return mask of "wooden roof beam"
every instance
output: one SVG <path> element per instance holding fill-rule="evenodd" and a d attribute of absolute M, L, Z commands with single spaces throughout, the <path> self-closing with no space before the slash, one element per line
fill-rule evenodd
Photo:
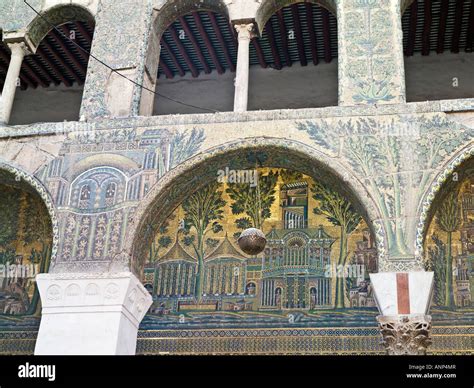
<path fill-rule="evenodd" d="M 38 49 L 36 56 L 37 55 L 45 62 L 46 62 L 47 66 L 51 68 L 54 73 L 53 75 L 57 78 L 61 80 L 67 87 L 71 87 L 72 83 L 64 76 L 61 70 L 54 62 L 50 60 L 48 54 L 44 50 L 42 46 Z"/>
<path fill-rule="evenodd" d="M 437 53 L 439 54 L 444 52 L 444 45 L 446 33 L 446 29 L 447 21 L 449 10 L 449 0 L 442 0 L 440 12 L 440 20 L 438 30 Z"/>
<path fill-rule="evenodd" d="M 407 48 L 405 54 L 406 55 L 411 57 L 414 53 L 415 42 L 416 36 L 417 23 L 418 11 L 418 2 L 414 1 L 410 7 L 410 21 L 408 37 Z"/>
<path fill-rule="evenodd" d="M 20 72 L 20 79 L 23 83 L 24 84 L 20 87 L 24 90 L 27 87 L 31 87 L 36 88 L 37 85 L 36 85 L 28 78 L 22 73 L 24 72 Z M 5 72 L 5 74 L 7 74 L 10 61 L 10 57 L 4 51 L 0 49 L 0 58 L 4 61 L 6 65 L 4 66 Z"/>
<path fill-rule="evenodd" d="M 295 28 L 295 33 L 297 41 L 298 52 L 299 54 L 300 64 L 303 66 L 307 66 L 307 59 L 305 54 L 303 37 L 302 35 L 301 22 L 299 17 L 298 6 L 297 4 L 294 4 L 290 6 L 291 8 L 293 20 Z"/>
<path fill-rule="evenodd" d="M 280 30 L 281 34 L 282 42 L 283 54 L 285 58 L 286 65 L 289 67 L 293 66 L 292 65 L 292 61 L 289 53 L 288 34 L 285 23 L 282 10 L 280 9 L 276 13 Z"/>
<path fill-rule="evenodd" d="M 271 19 L 270 19 L 265 27 L 265 28 L 267 32 L 267 36 L 269 41 L 273 59 L 274 59 L 274 68 L 278 70 L 282 68 L 280 57 L 277 46 L 275 41 L 275 37 L 274 32 L 271 21 Z"/>
<path fill-rule="evenodd" d="M 331 44 L 330 18 L 330 15 L 328 10 L 322 7 L 321 8 L 322 17 L 323 23 L 323 28 L 324 50 L 324 60 L 328 63 L 332 61 Z"/>
<path fill-rule="evenodd" d="M 267 68 L 268 66 L 268 64 L 267 64 L 259 41 L 257 37 L 253 37 L 251 40 L 253 45 L 254 45 L 260 65 L 263 68 Z"/>
<path fill-rule="evenodd" d="M 80 22 L 75 23 L 75 24 L 77 28 L 83 37 L 88 41 L 89 45 L 93 44 L 92 43 L 92 37 L 89 32 L 83 25 L 81 22 Z"/>
<path fill-rule="evenodd" d="M 59 56 L 49 42 L 47 38 L 45 38 L 42 43 L 44 47 L 48 52 L 66 71 L 73 78 L 79 83 L 77 84 L 82 84 L 83 80 L 79 77 L 69 64 L 60 56 Z M 59 70 L 58 68 L 59 72 L 61 72 L 60 68 Z"/>
<path fill-rule="evenodd" d="M 424 26 L 422 36 L 422 55 L 429 55 L 430 49 L 430 38 L 432 18 L 432 9 L 431 0 L 424 0 Z"/>
<path fill-rule="evenodd" d="M 34 63 L 40 70 L 45 76 L 45 78 L 56 85 L 60 85 L 60 81 L 57 81 L 52 72 L 44 66 L 39 55 L 35 54 L 36 55 L 31 56 L 31 59 Z"/>
<path fill-rule="evenodd" d="M 223 67 L 220 63 L 218 57 L 214 48 L 205 30 L 198 12 L 194 12 L 193 15 L 194 21 L 195 19 L 196 26 L 198 29 L 199 33 L 204 40 L 207 49 L 213 61 L 215 67 L 218 73 L 219 74 L 223 74 L 225 71 Z"/>
<path fill-rule="evenodd" d="M 80 83 L 83 83 L 82 79 L 84 79 L 86 75 L 86 71 L 85 66 L 81 63 L 80 63 L 76 57 L 66 45 L 64 41 L 63 40 L 64 38 L 55 30 L 53 30 L 53 35 L 51 36 L 51 40 L 52 40 L 58 44 L 62 50 L 69 61 L 73 63 L 82 78 Z M 74 72 L 74 69 L 71 65 L 71 68 Z"/>
<path fill-rule="evenodd" d="M 162 47 L 162 50 L 165 49 L 173 62 L 180 76 L 184 76 L 185 74 L 184 70 L 180 64 L 178 60 L 174 54 L 171 48 L 163 36 L 160 43 Z"/>
<path fill-rule="evenodd" d="M 207 12 L 207 14 L 211 22 L 213 28 L 216 34 L 216 36 L 220 43 L 224 53 L 226 60 L 231 71 L 234 72 L 236 71 L 236 67 L 233 61 L 226 43 L 218 24 L 217 21 L 215 14 L 212 12 Z M 233 28 L 232 25 L 231 28 Z"/>
<path fill-rule="evenodd" d="M 306 13 L 306 21 L 308 26 L 310 41 L 311 49 L 313 64 L 316 65 L 319 63 L 317 49 L 317 42 L 316 35 L 314 27 L 313 18 L 313 5 L 309 3 L 305 3 Z"/>
<path fill-rule="evenodd" d="M 63 32 L 63 33 L 66 37 L 70 37 L 73 30 L 69 29 L 69 28 L 66 23 L 62 26 L 58 28 Z M 78 48 L 75 48 L 79 55 L 86 64 L 88 63 L 89 59 L 89 55 L 87 54 L 82 50 Z M 78 46 L 83 47 L 77 42 L 77 38 L 75 42 Z"/>
<path fill-rule="evenodd" d="M 161 59 L 159 65 L 165 74 L 168 79 L 170 79 L 174 78 L 174 74 L 173 73 L 166 63 L 163 59 Z"/>
<path fill-rule="evenodd" d="M 465 51 L 468 52 L 472 52 L 474 49 L 474 0 L 471 0 L 470 7 L 469 25 L 468 27 L 466 43 Z"/>
<path fill-rule="evenodd" d="M 464 0 L 457 0 L 456 2 L 455 17 L 454 28 L 453 32 L 452 41 L 451 52 L 455 53 L 459 53 L 460 49 L 460 39 L 462 28 L 463 8 Z"/>
<path fill-rule="evenodd" d="M 38 74 L 37 76 L 35 69 L 32 68 L 26 59 L 24 59 L 22 63 L 23 72 L 24 70 L 28 76 L 35 81 L 35 82 L 43 87 L 49 87 L 50 83 L 51 82 L 44 82 Z"/>
<path fill-rule="evenodd" d="M 210 74 L 211 70 L 204 56 L 196 38 L 190 28 L 186 20 L 182 15 L 179 19 L 180 23 L 192 45 L 203 67 L 206 74 Z"/>
<path fill-rule="evenodd" d="M 172 39 L 181 55 L 184 59 L 193 77 L 198 77 L 199 73 L 198 69 L 197 69 L 181 41 L 173 25 L 171 25 L 168 29 Z"/>

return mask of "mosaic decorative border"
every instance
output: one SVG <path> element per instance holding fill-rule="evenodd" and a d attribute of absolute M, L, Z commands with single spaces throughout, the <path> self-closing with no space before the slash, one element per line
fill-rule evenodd
<path fill-rule="evenodd" d="M 350 328 L 252 329 L 220 329 L 198 330 L 156 330 L 140 331 L 138 335 L 137 354 L 146 355 L 159 354 L 182 355 L 226 355 L 245 354 L 277 355 L 385 355 L 385 351 L 381 343 L 382 339 L 378 329 L 374 327 L 361 327 L 359 328 Z M 474 355 L 474 328 L 470 326 L 444 326 L 432 328 L 433 345 L 428 349 L 428 353 L 437 355 L 446 354 L 459 354 Z"/>
<path fill-rule="evenodd" d="M 247 355 L 385 355 L 378 329 L 373 327 L 359 328 L 269 329 L 220 329 L 198 330 L 142 330 L 138 332 L 137 351 L 138 355 Z M 428 354 L 437 355 L 474 355 L 474 326 L 442 326 L 432 328 L 433 345 L 428 349 Z M 0 332 L 0 354 L 7 355 L 33 355 L 38 331 L 33 330 Z"/>

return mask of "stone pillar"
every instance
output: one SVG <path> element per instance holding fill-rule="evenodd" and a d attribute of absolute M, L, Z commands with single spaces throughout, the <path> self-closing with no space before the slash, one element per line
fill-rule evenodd
<path fill-rule="evenodd" d="M 134 355 L 136 351 L 136 346 L 138 327 L 152 302 L 152 298 L 136 277 L 129 272 L 111 274 L 105 273 L 71 273 L 41 274 L 37 275 L 37 282 L 40 294 L 42 306 L 42 316 L 35 351 L 35 355 Z"/>
<path fill-rule="evenodd" d="M 405 103 L 405 78 L 400 4 L 400 0 L 339 0 L 337 14 L 338 22 L 338 36 L 339 92 L 339 105 L 380 104 Z"/>
<path fill-rule="evenodd" d="M 145 58 L 149 40 L 152 15 L 152 1 L 129 1 L 101 0 L 96 18 L 96 25 L 91 53 L 113 69 L 112 70 L 92 58 L 90 59 L 85 83 L 81 109 L 81 119 L 92 120 L 105 117 L 122 117 L 137 116 L 140 111 L 140 104 L 143 93 L 143 89 L 136 84 L 143 84 L 153 90 L 154 86 L 154 74 L 149 81 L 145 76 Z M 149 113 L 149 109 L 145 109 L 145 113 Z M 128 77 L 129 81 L 122 76 Z"/>
<path fill-rule="evenodd" d="M 377 305 L 381 314 L 377 318 L 387 355 L 424 355 L 431 342 L 430 332 L 431 328 L 431 316 L 427 315 L 430 307 L 433 285 L 433 272 L 418 271 L 405 273 L 399 272 L 390 272 L 370 274 L 371 282 L 374 288 Z"/>
<path fill-rule="evenodd" d="M 11 51 L 11 58 L 2 94 L 2 115 L 0 118 L 0 124 L 8 124 L 9 122 L 15 97 L 16 90 L 19 86 L 19 77 L 24 56 L 25 56 L 27 52 L 26 45 L 23 43 L 10 43 L 9 47 Z"/>
<path fill-rule="evenodd" d="M 236 73 L 235 84 L 234 111 L 237 112 L 243 112 L 247 111 L 248 103 L 249 66 L 249 57 L 250 41 L 253 31 L 253 23 L 248 24 L 236 24 L 235 28 L 238 34 L 238 53 Z"/>

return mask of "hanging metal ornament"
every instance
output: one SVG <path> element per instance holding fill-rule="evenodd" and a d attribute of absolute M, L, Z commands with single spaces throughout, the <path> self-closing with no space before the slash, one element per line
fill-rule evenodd
<path fill-rule="evenodd" d="M 262 252 L 265 248 L 267 240 L 264 233 L 260 229 L 254 228 L 248 228 L 242 232 L 240 236 L 237 241 L 241 250 L 249 255 L 256 255 Z M 258 209 L 258 214 L 261 215 L 261 199 L 259 186 L 259 182 L 257 181 L 256 189 Z M 257 165 L 256 168 L 257 171 Z"/>
<path fill-rule="evenodd" d="M 260 253 L 264 250 L 267 241 L 265 236 L 263 232 L 259 229 L 255 228 L 248 228 L 242 232 L 239 238 L 238 237 L 238 242 L 240 249 L 244 252 L 249 255 L 256 255 Z"/>

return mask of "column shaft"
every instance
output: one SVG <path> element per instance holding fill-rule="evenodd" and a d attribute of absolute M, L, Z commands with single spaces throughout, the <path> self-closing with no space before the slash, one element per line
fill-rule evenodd
<path fill-rule="evenodd" d="M 3 114 L 0 120 L 1 123 L 5 124 L 9 123 L 16 91 L 16 90 L 19 85 L 19 77 L 23 60 L 26 53 L 26 47 L 24 43 L 12 43 L 14 44 L 9 44 L 12 54 L 3 90 L 2 96 Z"/>
<path fill-rule="evenodd" d="M 249 52 L 250 40 L 253 29 L 253 24 L 241 24 L 235 25 L 238 35 L 238 53 L 236 73 L 235 86 L 234 111 L 237 112 L 243 112 L 247 111 L 248 103 L 248 94 L 249 72 Z"/>

